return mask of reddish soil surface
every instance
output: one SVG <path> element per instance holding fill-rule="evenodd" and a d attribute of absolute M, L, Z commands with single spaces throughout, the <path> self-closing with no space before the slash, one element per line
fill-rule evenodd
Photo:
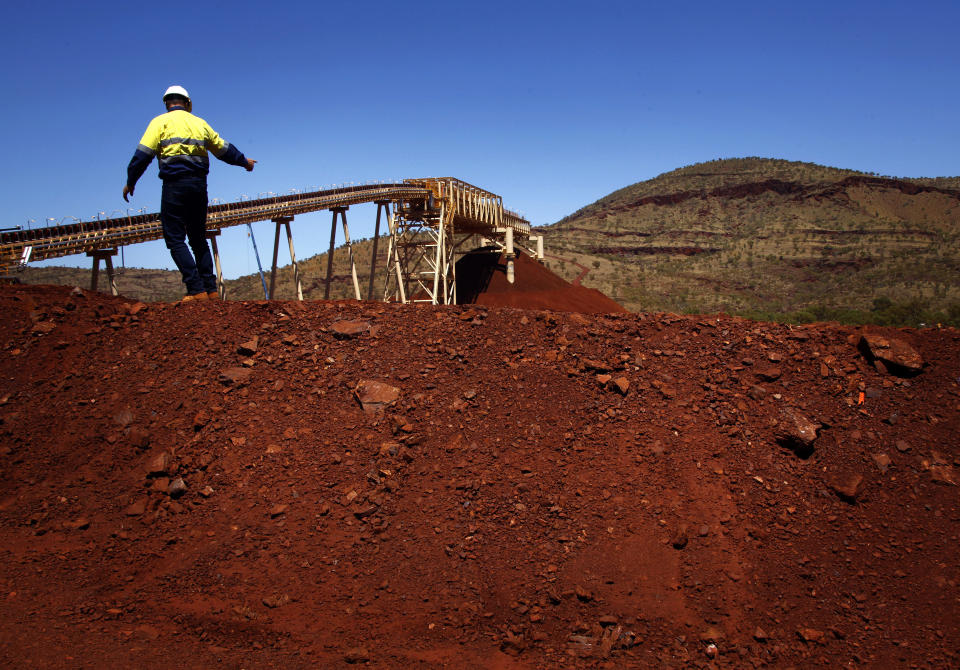
<path fill-rule="evenodd" d="M 66 288 L 0 287 L 0 659 L 5 667 L 54 668 L 292 668 L 959 667 L 960 634 L 958 465 L 960 334 L 955 330 L 881 331 L 913 346 L 926 362 L 920 374 L 902 378 L 864 357 L 857 329 L 828 325 L 794 328 L 721 317 L 554 312 L 474 305 L 445 307 L 346 302 L 219 302 L 147 305 Z"/>

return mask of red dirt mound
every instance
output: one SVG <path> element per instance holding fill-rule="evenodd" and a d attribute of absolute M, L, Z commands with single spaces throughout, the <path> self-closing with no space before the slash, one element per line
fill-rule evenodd
<path fill-rule="evenodd" d="M 525 254 L 519 253 L 515 261 L 515 283 L 508 283 L 506 275 L 506 260 L 503 255 L 481 250 L 466 255 L 457 262 L 457 291 L 459 304 L 479 304 L 491 306 L 587 313 L 623 313 L 627 310 L 597 290 L 571 284 Z"/>
<path fill-rule="evenodd" d="M 960 332 L 871 330 L 826 325 L 798 328 L 719 317 L 623 314 L 601 316 L 469 306 L 441 307 L 371 303 L 214 302 L 146 305 L 77 290 L 30 286 L 0 290 L 0 664 L 28 668 L 168 668 L 173 663 L 208 668 L 530 668 L 959 667 L 958 471 L 960 467 Z"/>

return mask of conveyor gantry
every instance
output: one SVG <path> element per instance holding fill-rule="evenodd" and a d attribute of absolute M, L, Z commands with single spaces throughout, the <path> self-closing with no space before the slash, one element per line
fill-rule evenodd
<path fill-rule="evenodd" d="M 376 230 L 367 299 L 373 299 L 376 253 L 382 213 L 386 215 L 391 238 L 383 300 L 423 301 L 446 305 L 456 301 L 455 259 L 465 241 L 477 237 L 506 251 L 512 258 L 514 238 L 535 240 L 537 258 L 543 255 L 542 237 L 531 237 L 530 222 L 502 206 L 502 197 L 454 178 L 422 178 L 393 183 L 381 183 L 346 187 L 213 205 L 208 208 L 207 229 L 213 245 L 222 292 L 222 280 L 216 238 L 222 228 L 271 219 L 276 224 L 271 275 L 270 296 L 274 294 L 281 226 L 286 230 L 298 296 L 302 300 L 302 287 L 294 251 L 290 223 L 296 215 L 324 210 L 333 212 L 325 297 L 329 296 L 338 217 L 350 255 L 355 298 L 362 298 L 345 214 L 351 205 L 374 202 L 377 206 Z M 8 273 L 26 262 L 83 253 L 93 258 L 93 289 L 100 260 L 106 260 L 113 287 L 110 257 L 121 246 L 162 239 L 159 212 L 0 233 L 0 271 Z"/>

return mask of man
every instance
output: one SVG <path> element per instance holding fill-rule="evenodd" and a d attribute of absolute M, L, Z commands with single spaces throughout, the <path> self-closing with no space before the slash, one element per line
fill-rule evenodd
<path fill-rule="evenodd" d="M 128 178 L 123 190 L 123 199 L 129 203 L 128 196 L 133 195 L 136 183 L 155 156 L 159 156 L 159 176 L 163 181 L 160 216 L 165 243 L 182 276 L 187 294 L 183 301 L 214 299 L 219 298 L 212 258 L 206 238 L 206 223 L 207 201 L 206 176 L 209 170 L 208 150 L 223 161 L 252 171 L 257 161 L 247 158 L 234 146 L 226 142 L 202 119 L 192 114 L 192 102 L 186 90 L 180 86 L 170 86 L 162 97 L 168 112 L 151 120 L 127 169 Z"/>

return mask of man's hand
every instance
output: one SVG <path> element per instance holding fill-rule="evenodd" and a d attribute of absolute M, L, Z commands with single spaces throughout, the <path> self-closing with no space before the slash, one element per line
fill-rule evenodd
<path fill-rule="evenodd" d="M 127 202 L 129 202 L 128 195 L 132 196 L 134 193 L 134 187 L 126 185 L 123 188 L 123 199 Z"/>
<path fill-rule="evenodd" d="M 254 165 L 258 162 L 255 160 L 247 158 L 247 162 L 245 166 L 245 168 L 248 172 L 253 171 L 254 167 Z"/>

